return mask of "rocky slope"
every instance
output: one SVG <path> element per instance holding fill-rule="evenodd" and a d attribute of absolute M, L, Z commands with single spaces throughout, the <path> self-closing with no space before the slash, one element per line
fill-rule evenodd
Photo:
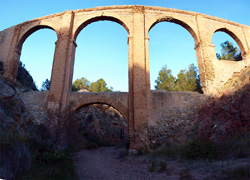
<path fill-rule="evenodd" d="M 31 122 L 32 118 L 27 111 L 19 96 L 16 93 L 14 89 L 7 85 L 0 79 L 0 147 L 1 145 L 0 152 L 1 152 L 0 157 L 1 162 L 0 169 L 0 178 L 14 178 L 16 174 L 21 174 L 27 171 L 31 164 L 31 156 L 27 146 L 23 143 L 23 139 L 27 136 L 27 132 L 28 124 Z"/>
<path fill-rule="evenodd" d="M 222 94 L 219 98 L 214 98 L 210 100 L 202 106 L 198 113 L 197 120 L 198 126 L 198 134 L 216 142 L 220 142 L 234 138 L 236 136 L 245 136 L 249 134 L 250 126 L 250 74 L 250 67 L 243 70 L 240 74 L 234 76 L 225 86 L 227 91 Z"/>

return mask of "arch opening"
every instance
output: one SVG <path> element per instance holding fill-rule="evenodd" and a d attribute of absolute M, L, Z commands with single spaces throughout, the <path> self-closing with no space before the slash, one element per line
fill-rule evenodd
<path fill-rule="evenodd" d="M 127 34 L 125 30 L 119 24 L 123 23 L 114 18 L 105 16 L 103 17 L 99 17 L 93 18 L 83 23 L 78 29 L 75 36 L 77 45 L 73 74 L 73 90 L 79 90 L 79 87 L 74 89 L 76 84 L 76 80 L 83 81 L 87 83 L 86 85 L 83 85 L 83 89 L 86 89 L 91 92 L 104 92 L 119 91 L 128 92 L 128 55 Z"/>
<path fill-rule="evenodd" d="M 158 22 L 158 21 L 151 26 L 149 34 L 150 37 L 149 46 L 150 72 L 151 90 L 155 89 L 158 90 L 181 91 L 194 91 L 202 93 L 199 76 L 196 53 L 194 49 L 197 38 L 193 30 L 186 24 L 178 20 L 170 19 L 172 20 L 165 20 Z M 169 80 L 163 75 L 168 73 Z M 190 79 L 193 87 L 188 87 L 190 83 Z M 191 71 L 193 72 L 193 76 L 189 76 Z M 164 73 L 160 76 L 160 71 Z M 167 71 L 171 69 L 171 72 Z M 175 23 L 168 23 L 173 22 Z M 167 65 L 167 67 L 164 66 Z"/>
<path fill-rule="evenodd" d="M 225 28 L 220 28 L 215 31 L 212 38 L 213 43 L 215 46 L 215 50 L 217 59 L 222 60 L 239 61 L 244 59 L 245 52 L 244 47 L 240 40 L 234 33 L 229 30 Z"/>
<path fill-rule="evenodd" d="M 89 103 L 81 106 L 74 111 L 71 116 L 70 122 L 74 124 L 73 128 L 77 134 L 74 135 L 75 145 L 82 146 L 76 148 L 88 148 L 86 149 L 96 148 L 102 146 L 108 146 L 121 145 L 124 147 L 128 146 L 129 140 L 128 129 L 128 125 L 126 120 L 124 116 L 116 109 L 112 106 L 104 103 Z"/>
<path fill-rule="evenodd" d="M 39 89 L 42 87 L 43 82 L 47 81 L 46 80 L 46 79 L 50 82 L 53 59 L 54 55 L 55 43 L 57 39 L 57 35 L 55 31 L 51 27 L 47 26 L 40 26 L 40 25 L 32 28 L 25 33 L 20 39 L 17 45 L 16 50 L 16 51 L 20 52 L 20 57 L 18 60 L 19 64 L 19 66 L 18 71 L 23 70 L 25 68 L 20 68 L 20 65 L 24 67 L 25 65 L 25 67 L 32 77 Z M 23 78 L 28 78 L 23 75 L 20 76 L 24 76 Z M 19 71 L 18 75 L 19 76 L 20 73 Z M 22 63 L 19 62 L 20 60 Z M 46 90 L 48 89 L 43 89 Z"/>
<path fill-rule="evenodd" d="M 164 22 L 168 22 L 176 24 L 181 26 L 185 29 L 190 33 L 194 40 L 195 44 L 198 44 L 198 39 L 196 33 L 194 31 L 189 25 L 182 21 L 171 17 L 165 17 L 160 19 L 159 19 L 154 23 L 153 23 L 149 29 L 148 33 L 149 32 L 150 32 L 151 29 L 159 23 Z"/>
<path fill-rule="evenodd" d="M 126 27 L 125 23 L 118 19 L 110 16 L 99 16 L 92 18 L 86 21 L 80 25 L 76 31 L 74 37 L 75 42 L 79 34 L 84 28 L 92 23 L 100 21 L 108 21 L 115 22 L 119 24 L 124 27 L 128 34 L 129 34 L 129 30 L 127 26 Z"/>

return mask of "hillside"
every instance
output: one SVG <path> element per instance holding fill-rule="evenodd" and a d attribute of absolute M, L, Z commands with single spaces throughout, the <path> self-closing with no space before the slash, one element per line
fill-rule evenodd
<path fill-rule="evenodd" d="M 198 113 L 197 119 L 198 125 L 198 134 L 207 138 L 214 141 L 219 142 L 223 141 L 228 140 L 236 136 L 244 136 L 250 133 L 249 131 L 250 129 L 250 67 L 243 69 L 240 74 L 235 74 L 225 86 L 224 86 L 226 91 L 218 98 L 211 99 L 206 103 L 201 108 Z"/>

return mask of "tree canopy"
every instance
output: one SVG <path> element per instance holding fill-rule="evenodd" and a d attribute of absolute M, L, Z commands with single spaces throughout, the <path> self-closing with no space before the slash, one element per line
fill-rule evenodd
<path fill-rule="evenodd" d="M 242 58 L 240 50 L 239 51 L 237 47 L 234 47 L 233 43 L 228 41 L 223 42 L 225 43 L 221 43 L 221 54 L 216 53 L 217 59 L 221 60 L 225 60 L 236 61 L 242 60 Z"/>
<path fill-rule="evenodd" d="M 95 82 L 93 82 L 90 84 L 90 88 L 91 92 L 112 92 L 112 87 L 110 90 L 107 86 L 107 84 L 104 79 L 101 78 L 99 79 Z"/>
<path fill-rule="evenodd" d="M 41 90 L 49 90 L 50 86 L 50 80 L 47 79 L 42 83 Z"/>
<path fill-rule="evenodd" d="M 190 64 L 188 68 L 180 71 L 176 78 L 172 75 L 172 71 L 169 69 L 167 69 L 167 65 L 163 66 L 161 70 L 160 69 L 156 82 L 155 80 L 156 84 L 155 88 L 158 90 L 178 91 L 191 91 L 198 92 L 202 93 L 199 76 L 198 70 L 196 66 L 193 65 L 195 64 Z"/>
<path fill-rule="evenodd" d="M 81 89 L 86 89 L 91 92 L 111 92 L 113 91 L 113 87 L 108 88 L 107 85 L 107 84 L 103 78 L 98 79 L 97 81 L 93 82 L 88 81 L 86 78 L 83 77 L 80 79 L 75 80 L 72 86 L 72 91 L 79 91 Z"/>
<path fill-rule="evenodd" d="M 72 89 L 73 91 L 77 91 L 81 89 L 88 89 L 89 90 L 90 85 L 90 81 L 89 81 L 84 77 L 80 78 L 82 79 L 77 79 L 73 82 Z"/>
<path fill-rule="evenodd" d="M 172 75 L 172 71 L 166 67 L 168 66 L 166 65 L 164 66 L 163 66 L 159 72 L 157 79 L 158 80 L 155 80 L 156 85 L 155 86 L 156 89 L 161 90 L 165 90 L 174 91 L 175 89 L 175 80 L 176 78 Z"/>

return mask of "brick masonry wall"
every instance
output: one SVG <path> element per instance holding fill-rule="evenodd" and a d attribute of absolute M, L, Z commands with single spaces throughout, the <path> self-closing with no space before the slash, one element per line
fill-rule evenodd
<path fill-rule="evenodd" d="M 151 91 L 151 108 L 149 116 L 150 116 L 148 127 L 148 136 L 151 148 L 159 145 L 165 142 L 182 141 L 186 140 L 189 136 L 188 132 L 194 125 L 194 121 L 196 117 L 197 113 L 199 109 L 202 105 L 208 98 L 208 96 L 201 94 L 193 92 L 180 92 L 158 91 Z"/>

